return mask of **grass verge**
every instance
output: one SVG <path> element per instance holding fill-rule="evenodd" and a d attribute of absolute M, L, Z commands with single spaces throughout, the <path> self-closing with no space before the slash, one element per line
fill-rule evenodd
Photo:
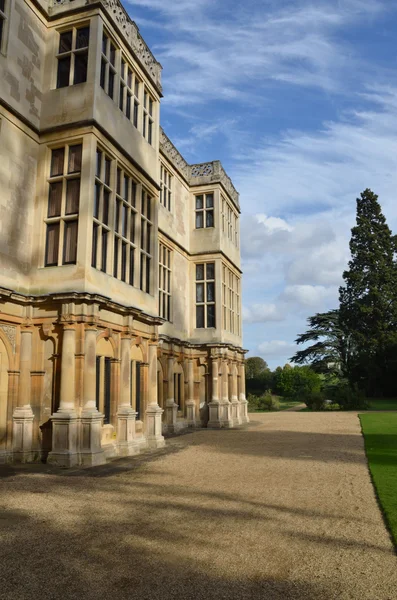
<path fill-rule="evenodd" d="M 397 398 L 388 399 L 382 398 L 372 398 L 368 400 L 369 410 L 384 410 L 397 411 Z"/>
<path fill-rule="evenodd" d="M 379 501 L 385 517 L 386 522 L 391 533 L 397 551 L 397 413 L 395 414 L 359 414 L 365 442 L 365 447 L 370 471 Z"/>

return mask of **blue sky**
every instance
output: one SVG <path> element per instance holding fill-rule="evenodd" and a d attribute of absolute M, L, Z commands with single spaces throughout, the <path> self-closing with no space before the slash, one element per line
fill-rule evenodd
<path fill-rule="evenodd" d="M 250 349 L 250 355 L 260 355 L 273 367 L 284 364 L 297 348 L 294 342 L 297 334 L 305 330 L 307 316 L 337 306 L 341 276 L 349 258 L 348 242 L 355 219 L 355 198 L 368 186 L 377 193 L 390 226 L 397 231 L 397 53 L 396 49 L 397 3 L 391 0 L 244 0 L 135 0 L 125 5 L 163 68 L 164 97 L 161 110 L 161 121 L 166 132 L 189 162 L 220 159 L 239 190 L 242 210 L 241 237 L 243 270 L 244 346 Z"/>

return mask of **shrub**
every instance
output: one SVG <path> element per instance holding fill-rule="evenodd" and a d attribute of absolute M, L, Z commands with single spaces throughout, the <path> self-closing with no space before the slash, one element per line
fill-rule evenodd
<path fill-rule="evenodd" d="M 337 383 L 327 387 L 325 391 L 327 396 L 333 401 L 331 402 L 339 405 L 341 410 L 353 410 L 357 409 L 364 410 L 368 408 L 368 403 L 366 398 L 363 393 L 359 390 L 357 386 L 350 386 L 346 380 L 341 380 Z"/>
<path fill-rule="evenodd" d="M 257 410 L 262 411 L 279 410 L 280 406 L 279 401 L 273 396 L 268 389 L 262 396 L 256 396 L 249 394 L 247 398 L 249 405 L 249 409 L 255 411 Z"/>
<path fill-rule="evenodd" d="M 302 399 L 305 403 L 308 408 L 312 410 L 324 410 L 325 404 L 325 398 L 323 394 L 319 391 L 313 391 L 306 394 Z"/>

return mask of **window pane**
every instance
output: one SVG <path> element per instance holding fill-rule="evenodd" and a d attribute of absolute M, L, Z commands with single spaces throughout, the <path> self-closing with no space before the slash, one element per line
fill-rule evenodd
<path fill-rule="evenodd" d="M 68 172 L 69 174 L 81 171 L 82 151 L 82 145 L 69 146 L 69 151 Z"/>
<path fill-rule="evenodd" d="M 212 208 L 213 206 L 213 195 L 211 194 L 207 194 L 206 197 L 206 207 L 208 208 Z"/>
<path fill-rule="evenodd" d="M 114 277 L 116 277 L 117 279 L 118 273 L 118 262 L 119 242 L 119 238 L 115 237 L 114 240 L 114 258 L 113 273 Z"/>
<path fill-rule="evenodd" d="M 213 304 L 207 306 L 207 326 L 208 328 L 215 327 L 215 305 Z"/>
<path fill-rule="evenodd" d="M 108 92 L 108 95 L 112 98 L 113 98 L 114 90 L 114 72 L 110 69 L 109 70 Z"/>
<path fill-rule="evenodd" d="M 197 212 L 196 215 L 196 228 L 203 228 L 204 219 L 203 212 Z"/>
<path fill-rule="evenodd" d="M 126 115 L 129 120 L 131 117 L 131 94 L 129 93 L 127 93 L 126 110 Z"/>
<path fill-rule="evenodd" d="M 53 217 L 60 216 L 61 212 L 62 190 L 62 182 L 50 183 L 49 193 L 48 208 L 48 217 Z"/>
<path fill-rule="evenodd" d="M 122 210 L 122 225 L 121 232 L 123 236 L 123 237 L 127 237 L 127 232 L 128 212 L 128 207 L 124 204 L 123 203 Z"/>
<path fill-rule="evenodd" d="M 123 112 L 124 102 L 124 90 L 125 86 L 120 82 L 119 95 L 119 107 Z"/>
<path fill-rule="evenodd" d="M 85 27 L 77 30 L 76 39 L 76 49 L 84 48 L 88 47 L 89 43 L 89 31 L 90 31 L 89 27 Z"/>
<path fill-rule="evenodd" d="M 99 150 L 97 150 L 96 157 L 96 176 L 99 178 L 101 178 L 101 174 L 102 156 L 102 152 Z"/>
<path fill-rule="evenodd" d="M 101 270 L 106 273 L 107 263 L 107 249 L 108 235 L 108 231 L 104 229 L 102 229 L 102 247 L 101 266 Z"/>
<path fill-rule="evenodd" d="M 196 280 L 199 281 L 204 280 L 204 264 L 197 264 L 196 267 Z"/>
<path fill-rule="evenodd" d="M 80 185 L 80 179 L 67 180 L 66 201 L 66 207 L 65 214 L 75 214 L 79 212 L 79 207 Z"/>
<path fill-rule="evenodd" d="M 149 224 L 147 227 L 146 246 L 146 250 L 150 255 L 151 249 L 151 227 Z"/>
<path fill-rule="evenodd" d="M 213 283 L 207 283 L 207 299 L 206 297 L 207 302 L 214 302 L 215 300 L 215 284 Z"/>
<path fill-rule="evenodd" d="M 138 108 L 139 106 L 137 102 L 135 100 L 134 104 L 134 108 L 133 123 L 135 127 L 138 127 Z"/>
<path fill-rule="evenodd" d="M 72 48 L 72 31 L 68 31 L 60 34 L 59 52 L 60 54 L 66 52 L 70 51 Z"/>
<path fill-rule="evenodd" d="M 197 283 L 196 286 L 196 301 L 197 303 L 201 303 L 204 302 L 204 283 Z"/>
<path fill-rule="evenodd" d="M 64 239 L 63 264 L 67 264 L 76 263 L 77 253 L 77 243 L 78 221 L 72 221 L 70 222 L 65 222 Z"/>
<path fill-rule="evenodd" d="M 211 209 L 210 211 L 206 211 L 206 227 L 213 227 L 214 225 L 214 217 L 213 212 Z"/>
<path fill-rule="evenodd" d="M 127 82 L 130 89 L 132 86 L 132 73 L 131 69 L 128 68 L 128 77 Z"/>
<path fill-rule="evenodd" d="M 199 328 L 204 328 L 204 306 L 202 305 L 196 307 L 196 327 Z"/>
<path fill-rule="evenodd" d="M 111 161 L 109 158 L 105 158 L 105 181 L 106 185 L 110 185 L 111 166 Z"/>
<path fill-rule="evenodd" d="M 97 250 L 98 234 L 98 230 L 99 228 L 97 224 L 94 224 L 93 229 L 92 250 L 92 259 L 91 263 L 92 267 L 96 268 L 97 260 Z"/>
<path fill-rule="evenodd" d="M 214 263 L 207 263 L 206 266 L 206 278 L 207 280 L 211 280 L 215 278 L 215 272 Z"/>
<path fill-rule="evenodd" d="M 121 279 L 122 281 L 126 281 L 126 275 L 127 255 L 127 244 L 122 242 L 121 266 Z"/>
<path fill-rule="evenodd" d="M 58 149 L 52 150 L 51 169 L 50 173 L 51 177 L 61 175 L 63 174 L 64 164 L 64 156 L 65 148 L 60 148 Z"/>
<path fill-rule="evenodd" d="M 130 220 L 131 218 L 130 225 L 130 241 L 134 243 L 135 241 L 135 213 L 131 211 L 131 215 Z"/>
<path fill-rule="evenodd" d="M 202 209 L 203 207 L 203 196 L 196 196 L 196 209 Z"/>
<path fill-rule="evenodd" d="M 121 195 L 121 169 L 118 168 L 117 171 L 117 190 L 117 194 Z"/>
<path fill-rule="evenodd" d="M 108 38 L 105 33 L 103 33 L 102 44 L 102 50 L 103 54 L 107 55 L 107 46 Z"/>
<path fill-rule="evenodd" d="M 100 84 L 100 86 L 104 89 L 105 89 L 106 73 L 106 61 L 103 59 L 102 58 L 101 65 Z"/>
<path fill-rule="evenodd" d="M 55 224 L 48 224 L 47 227 L 46 243 L 45 264 L 47 266 L 58 265 L 59 236 L 60 223 Z"/>
<path fill-rule="evenodd" d="M 100 183 L 96 182 L 95 185 L 95 189 L 94 208 L 94 217 L 98 219 L 99 217 L 100 200 L 101 188 L 102 187 Z"/>
<path fill-rule="evenodd" d="M 136 185 L 133 181 L 132 183 L 131 198 L 131 203 L 135 208 L 136 202 Z"/>
<path fill-rule="evenodd" d="M 75 58 L 74 77 L 73 83 L 76 84 L 82 83 L 87 81 L 87 72 L 88 56 L 88 52 L 82 52 L 84 53 L 75 54 Z"/>
<path fill-rule="evenodd" d="M 128 176 L 124 176 L 124 184 L 123 189 L 124 187 L 123 194 L 123 198 L 128 201 L 129 182 L 129 178 Z"/>
<path fill-rule="evenodd" d="M 71 60 L 70 56 L 66 56 L 68 57 L 58 59 L 57 87 L 58 88 L 65 87 L 69 85 L 69 77 Z"/>
<path fill-rule="evenodd" d="M 139 81 L 137 80 L 135 80 L 134 92 L 136 97 L 138 98 L 139 96 Z"/>
<path fill-rule="evenodd" d="M 153 126 L 153 122 L 149 120 L 148 131 L 148 140 L 149 144 L 152 144 L 152 136 Z"/>
<path fill-rule="evenodd" d="M 107 225 L 108 225 L 109 219 L 109 212 L 110 194 L 109 190 L 105 189 L 104 188 L 103 203 L 103 209 L 102 222 Z"/>
<path fill-rule="evenodd" d="M 112 42 L 110 42 L 110 52 L 109 56 L 110 62 L 114 67 L 115 63 L 116 49 Z"/>
<path fill-rule="evenodd" d="M 120 212 L 120 201 L 116 201 L 115 220 L 115 231 L 118 232 L 119 232 L 119 228 Z"/>
<path fill-rule="evenodd" d="M 134 248 L 130 247 L 130 256 L 129 275 L 129 281 L 130 285 L 134 285 Z"/>
<path fill-rule="evenodd" d="M 150 269 L 151 259 L 148 257 L 146 257 L 146 292 L 149 293 L 150 293 Z"/>

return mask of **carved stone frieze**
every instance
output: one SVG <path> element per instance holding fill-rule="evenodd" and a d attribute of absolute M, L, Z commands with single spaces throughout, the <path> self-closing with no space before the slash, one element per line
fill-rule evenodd
<path fill-rule="evenodd" d="M 3 331 L 8 339 L 12 347 L 13 351 L 13 353 L 15 353 L 16 341 L 16 335 L 17 329 L 15 326 L 7 325 L 0 325 L 0 327 Z"/>
<path fill-rule="evenodd" d="M 191 177 L 195 177 L 208 176 L 213 174 L 214 172 L 214 166 L 213 162 L 208 162 L 210 163 L 205 163 L 194 165 L 191 168 Z"/>
<path fill-rule="evenodd" d="M 160 148 L 170 161 L 173 165 L 182 175 L 184 177 L 189 181 L 190 175 L 190 167 L 186 161 L 173 144 L 169 139 L 162 129 L 160 127 Z"/>

